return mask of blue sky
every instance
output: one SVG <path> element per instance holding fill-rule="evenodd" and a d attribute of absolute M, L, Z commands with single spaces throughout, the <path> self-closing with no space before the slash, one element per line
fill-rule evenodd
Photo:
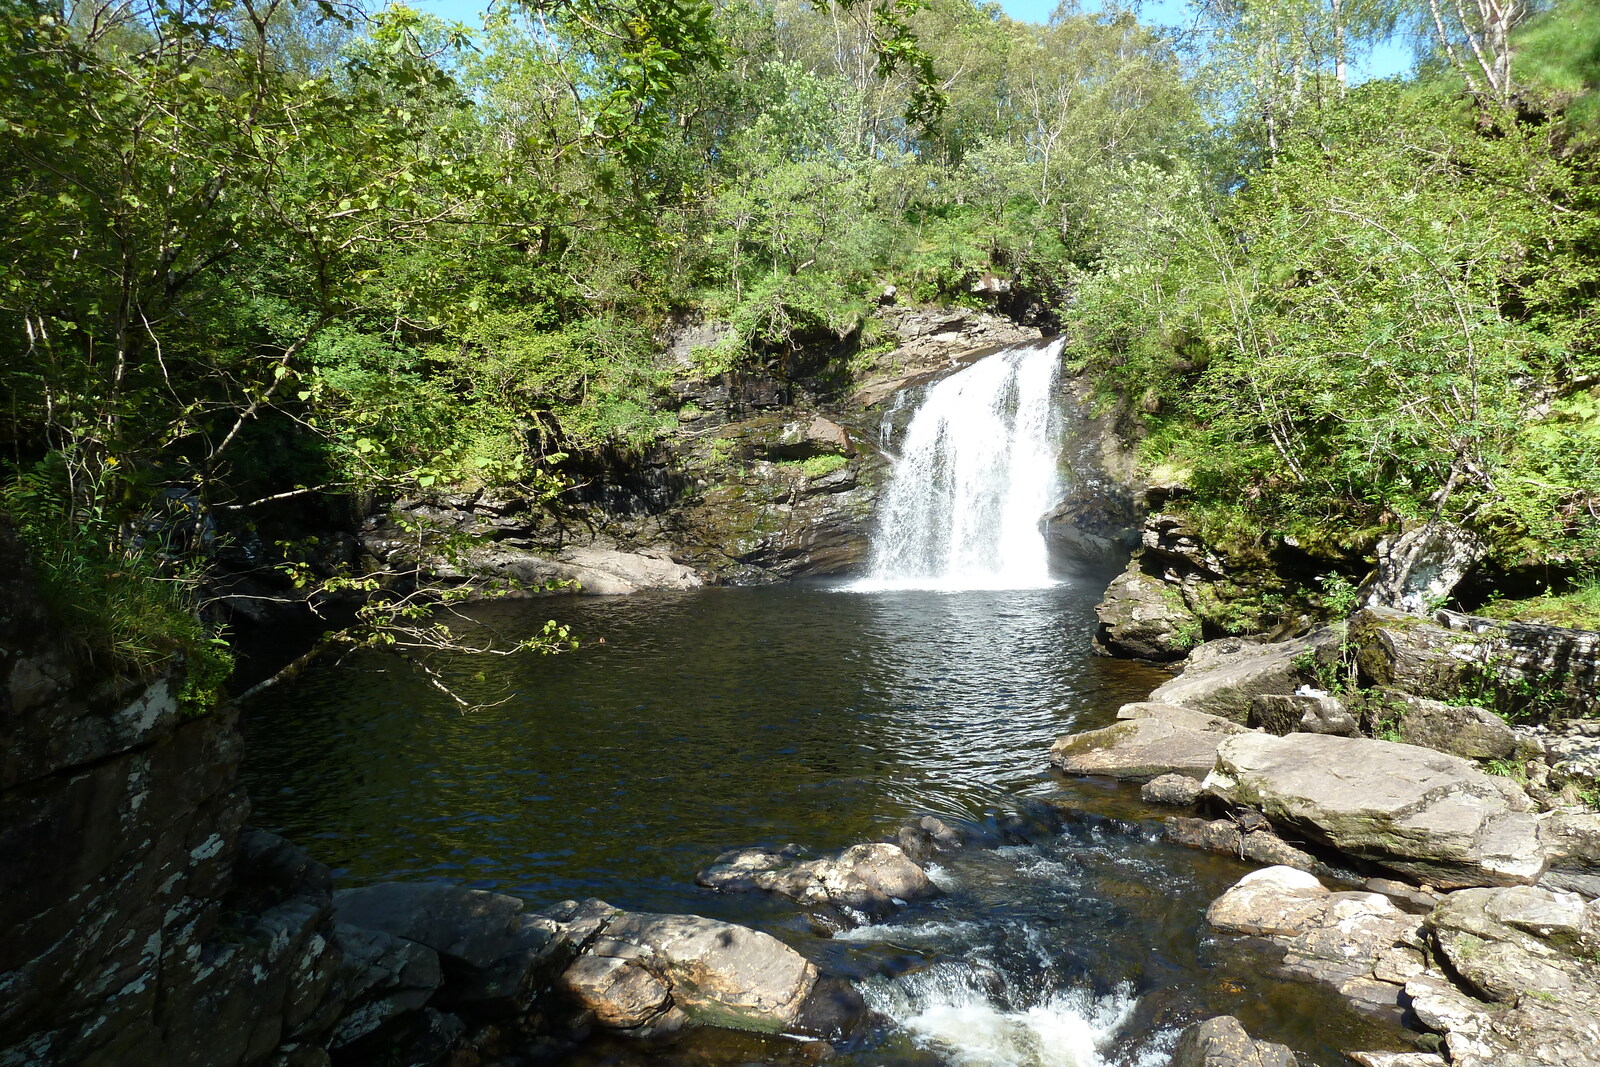
<path fill-rule="evenodd" d="M 1390 42 L 1376 49 L 1371 56 L 1351 62 L 1352 82 L 1403 74 L 1410 69 L 1412 60 L 1410 49 L 1397 42 Z M 406 0 L 411 6 L 452 20 L 475 23 L 487 0 Z M 1188 25 L 1191 19 L 1188 0 L 1145 0 L 1141 8 L 1141 17 L 1147 21 L 1167 25 Z M 1041 23 L 1046 21 L 1060 0 L 1000 0 L 1001 7 L 1014 19 Z M 1084 7 L 1093 10 L 1097 5 L 1095 0 L 1085 0 Z"/>

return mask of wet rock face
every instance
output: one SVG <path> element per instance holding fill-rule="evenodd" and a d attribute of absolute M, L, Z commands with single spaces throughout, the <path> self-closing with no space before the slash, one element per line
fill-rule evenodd
<path fill-rule="evenodd" d="M 868 556 L 875 502 L 888 470 L 888 460 L 865 443 L 866 433 L 815 413 L 799 412 L 731 423 L 716 430 L 714 435 L 687 443 L 680 454 L 693 485 L 674 509 L 659 519 L 657 537 L 674 545 L 678 559 L 732 583 L 747 584 L 800 576 L 838 573 L 863 563 Z"/>
<path fill-rule="evenodd" d="M 1206 780 L 1206 791 L 1227 803 L 1249 805 L 1262 811 L 1271 821 L 1344 852 L 1440 887 L 1525 884 L 1536 881 L 1548 865 L 1530 800 L 1514 782 L 1485 775 L 1465 759 L 1411 746 L 1366 739 L 1310 734 L 1246 734 L 1224 740 L 1218 748 L 1216 767 Z"/>
<path fill-rule="evenodd" d="M 848 847 L 836 855 L 803 860 L 798 845 L 777 849 L 755 848 L 725 852 L 695 877 L 698 885 L 727 892 L 762 891 L 791 899 L 809 908 L 819 909 L 849 925 L 888 915 L 907 902 L 935 896 L 938 891 L 921 866 L 911 860 L 899 846 L 883 843 L 869 843 Z"/>
<path fill-rule="evenodd" d="M 303 855 L 239 833 L 248 805 L 236 779 L 241 740 L 231 713 L 184 716 L 171 679 L 117 680 L 77 660 L 45 610 L 10 532 L 0 529 L 0 931 L 0 1062 L 105 1065 L 176 1063 L 241 1064 L 263 1062 L 285 1042 L 316 1040 L 332 1024 L 325 1003 L 339 959 L 323 936 L 328 905 L 326 871 Z"/>

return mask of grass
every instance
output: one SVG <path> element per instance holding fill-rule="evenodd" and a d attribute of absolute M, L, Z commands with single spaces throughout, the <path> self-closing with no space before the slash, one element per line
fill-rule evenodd
<path fill-rule="evenodd" d="M 809 480 L 820 478 L 839 470 L 848 465 L 849 459 L 842 455 L 829 453 L 812 456 L 803 460 L 782 462 L 779 466 L 800 471 Z"/>
<path fill-rule="evenodd" d="M 1565 104 L 1569 122 L 1593 135 L 1600 135 L 1600 49 L 1600 6 L 1586 0 L 1566 0 L 1549 11 L 1531 20 L 1517 31 L 1515 38 L 1514 76 L 1519 83 L 1543 90 Z"/>
<path fill-rule="evenodd" d="M 1559 594 L 1549 591 L 1535 597 L 1518 600 L 1500 599 L 1492 600 L 1477 610 L 1476 614 L 1495 619 L 1541 623 L 1584 630 L 1600 630 L 1600 580 L 1592 580 Z"/>

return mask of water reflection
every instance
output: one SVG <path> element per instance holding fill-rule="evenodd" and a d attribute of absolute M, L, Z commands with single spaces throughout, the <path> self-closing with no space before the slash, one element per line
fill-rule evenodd
<path fill-rule="evenodd" d="M 727 846 L 795 840 L 817 848 L 837 847 L 889 829 L 909 814 L 974 815 L 1015 789 L 1045 785 L 1043 752 L 1058 733 L 1151 685 L 1144 672 L 1082 656 L 1091 590 L 1065 586 L 1022 593 L 850 595 L 813 585 L 600 599 L 508 602 L 478 608 L 482 623 L 512 633 L 525 633 L 556 612 L 589 640 L 581 652 L 554 658 L 455 662 L 444 668 L 452 684 L 474 699 L 507 702 L 466 714 L 406 670 L 376 654 L 313 673 L 251 706 L 247 775 L 260 823 L 310 841 L 347 883 L 444 876 L 545 901 L 590 894 L 633 906 L 667 908 L 699 901 L 687 882 L 705 861 Z"/>

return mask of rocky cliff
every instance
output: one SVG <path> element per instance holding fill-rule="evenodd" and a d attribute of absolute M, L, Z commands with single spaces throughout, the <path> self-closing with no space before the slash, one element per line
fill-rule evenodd
<path fill-rule="evenodd" d="M 288 1063 L 308 1062 L 295 1050 L 332 1024 L 321 1007 L 338 962 L 327 937 L 328 888 L 307 865 L 252 883 L 237 873 L 262 857 L 241 852 L 240 839 L 249 804 L 237 781 L 240 740 L 231 712 L 188 715 L 175 695 L 176 676 L 139 679 L 112 677 L 81 659 L 46 611 L 14 540 L 0 531 L 0 779 L 0 951 L 0 1064 L 243 1064 L 279 1055 Z"/>

